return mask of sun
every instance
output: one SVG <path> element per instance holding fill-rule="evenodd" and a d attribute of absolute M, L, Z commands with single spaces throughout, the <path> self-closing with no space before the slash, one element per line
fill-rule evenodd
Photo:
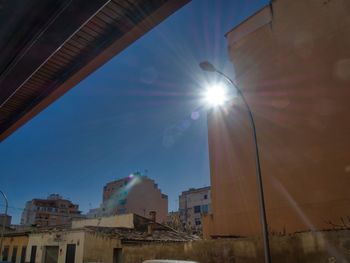
<path fill-rule="evenodd" d="M 204 98 L 207 104 L 211 106 L 220 106 L 224 104 L 224 103 L 228 101 L 229 97 L 227 93 L 227 89 L 222 85 L 220 84 L 216 84 L 207 88 L 204 94 Z"/>

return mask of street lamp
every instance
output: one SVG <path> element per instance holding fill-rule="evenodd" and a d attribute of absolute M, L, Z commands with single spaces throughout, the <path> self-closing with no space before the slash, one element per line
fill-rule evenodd
<path fill-rule="evenodd" d="M 2 248 L 3 240 L 5 229 L 5 218 L 4 216 L 3 221 L 1 234 L 0 245 L 0 255 L 2 255 Z M 5 201 L 5 215 L 4 213 L 5 217 L 7 215 L 8 205 L 8 200 L 5 194 L 0 190 L 0 193 L 3 197 Z"/>
<path fill-rule="evenodd" d="M 238 86 L 234 83 L 235 82 L 222 72 L 217 69 L 208 61 L 204 61 L 199 64 L 200 68 L 205 71 L 210 72 L 214 72 L 220 75 L 226 79 L 233 87 L 241 98 L 248 112 L 250 122 L 252 130 L 252 134 L 254 142 L 255 154 L 256 169 L 256 173 L 258 189 L 258 196 L 259 202 L 260 218 L 261 224 L 263 237 L 264 253 L 265 263 L 270 263 L 271 259 L 269 241 L 268 230 L 266 216 L 264 196 L 262 179 L 261 175 L 261 171 L 258 145 L 256 133 L 256 129 L 254 119 L 250 108 L 242 92 Z M 222 102 L 226 100 L 222 99 L 222 96 L 219 96 Z M 216 105 L 221 105 L 219 104 L 213 104 Z"/>

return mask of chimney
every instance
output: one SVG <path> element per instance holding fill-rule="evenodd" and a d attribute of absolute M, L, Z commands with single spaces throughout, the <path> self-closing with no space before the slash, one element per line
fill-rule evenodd
<path fill-rule="evenodd" d="M 147 225 L 147 235 L 150 236 L 153 234 L 153 227 L 152 223 L 151 223 Z"/>
<path fill-rule="evenodd" d="M 0 214 L 0 226 L 6 225 L 4 226 L 6 227 L 10 227 L 11 225 L 11 221 L 12 217 L 10 215 L 4 214 Z"/>
<path fill-rule="evenodd" d="M 156 221 L 156 211 L 151 211 L 150 210 L 149 215 L 151 222 L 148 224 L 147 233 L 150 237 L 153 233 L 154 229 L 154 225 Z"/>
<path fill-rule="evenodd" d="M 150 219 L 152 222 L 156 222 L 156 211 L 150 211 L 149 213 Z"/>

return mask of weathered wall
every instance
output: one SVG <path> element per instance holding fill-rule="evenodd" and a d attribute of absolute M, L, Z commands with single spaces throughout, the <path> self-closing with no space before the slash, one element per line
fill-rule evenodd
<path fill-rule="evenodd" d="M 86 232 L 85 237 L 84 258 L 84 262 L 94 262 L 113 263 L 113 248 L 121 248 L 120 240 L 114 239 L 116 238 L 111 238 L 107 235 Z"/>
<path fill-rule="evenodd" d="M 129 193 L 126 199 L 127 202 L 125 206 L 126 211 L 130 212 L 149 218 L 149 213 L 152 211 L 156 211 L 156 221 L 160 223 L 166 222 L 168 211 L 168 198 L 164 196 L 153 180 L 145 177 L 140 183 L 136 184 L 131 188 Z"/>
<path fill-rule="evenodd" d="M 245 26 L 254 16 L 227 34 L 230 58 L 234 66 L 237 83 L 243 90 L 252 109 L 255 120 L 260 151 L 268 223 L 271 231 L 280 232 L 290 232 L 312 229 L 329 229 L 334 224 L 340 225 L 349 224 L 350 208 L 350 158 L 350 123 L 349 119 L 350 105 L 349 101 L 350 93 L 350 1 L 346 0 L 318 1 L 273 0 L 271 16 L 272 22 L 267 24 L 268 17 L 267 13 L 251 23 L 252 30 Z M 239 99 L 235 99 L 232 104 L 223 109 L 218 109 L 208 114 L 213 220 L 212 235 L 260 235 L 254 155 L 251 132 L 246 112 Z M 266 12 L 270 12 L 270 7 L 267 7 Z"/>
<path fill-rule="evenodd" d="M 11 258 L 13 254 L 13 248 L 17 246 L 16 261 L 15 263 L 17 263 L 21 262 L 21 252 L 23 247 L 27 247 L 28 241 L 28 236 L 24 235 L 22 236 L 5 236 L 3 240 L 3 245 L 0 251 L 1 251 L 1 259 L 3 259 L 3 251 L 4 247 L 9 247 L 9 250 L 8 257 L 7 261 L 11 261 Z"/>
<path fill-rule="evenodd" d="M 64 231 L 30 234 L 27 248 L 26 257 L 26 262 L 30 262 L 31 250 L 32 246 L 37 246 L 37 249 L 35 263 L 43 263 L 45 250 L 45 246 L 59 246 L 58 263 L 65 263 L 66 253 L 67 244 L 76 244 L 75 263 L 83 263 L 84 234 L 85 236 L 84 231 L 80 230 L 73 231 L 68 232 Z"/>
<path fill-rule="evenodd" d="M 231 239 L 196 241 L 192 243 L 182 244 L 158 244 L 138 246 L 128 246 L 123 248 L 123 263 L 132 263 L 141 262 L 147 259 L 166 259 L 193 260 L 202 263 L 258 263 L 263 261 L 261 242 L 257 239 L 249 238 L 244 239 Z M 271 238 L 272 262 L 295 263 L 343 262 L 350 262 L 350 230 L 343 230 L 341 231 L 306 233 L 301 233 L 288 236 L 274 236 Z"/>
<path fill-rule="evenodd" d="M 81 228 L 86 226 L 90 226 L 111 227 L 119 227 L 134 228 L 134 224 L 133 221 L 134 215 L 132 214 L 124 214 L 126 215 L 121 215 L 105 217 L 98 218 L 92 219 L 73 220 L 72 223 L 72 228 L 74 229 Z"/>

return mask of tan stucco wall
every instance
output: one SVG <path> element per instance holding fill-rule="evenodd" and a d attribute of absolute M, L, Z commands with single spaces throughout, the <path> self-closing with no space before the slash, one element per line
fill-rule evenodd
<path fill-rule="evenodd" d="M 162 193 L 160 189 L 155 186 L 155 181 L 146 178 L 139 183 L 132 187 L 127 197 L 127 202 L 125 206 L 126 210 L 133 213 L 137 214 L 141 216 L 149 218 L 149 213 L 152 211 L 156 211 L 156 221 L 160 223 L 166 222 L 167 217 L 168 213 L 168 198 L 162 198 Z"/>
<path fill-rule="evenodd" d="M 84 258 L 84 262 L 94 262 L 113 263 L 113 248 L 121 248 L 121 244 L 120 240 L 112 238 L 102 234 L 98 234 L 92 233 L 87 232 L 85 237 Z"/>
<path fill-rule="evenodd" d="M 321 229 L 332 228 L 330 222 L 338 225 L 349 224 L 350 211 L 350 124 L 349 120 L 350 106 L 350 0 L 317 1 L 275 0 L 273 4 L 273 14 L 272 23 L 263 26 L 243 37 L 235 39 L 236 28 L 227 35 L 230 58 L 233 64 L 238 85 L 242 88 L 251 107 L 256 121 L 257 134 L 260 148 L 263 181 L 265 190 L 268 223 L 271 231 L 282 232 L 291 232 L 309 229 Z M 214 235 L 260 235 L 257 200 L 254 156 L 251 132 L 246 113 L 239 100 L 233 100 L 234 105 L 208 114 L 209 137 Z"/>
<path fill-rule="evenodd" d="M 84 243 L 85 235 L 84 231 L 80 230 L 66 232 L 68 231 L 62 231 L 42 233 L 30 234 L 27 249 L 26 258 L 26 262 L 30 262 L 31 250 L 32 246 L 37 246 L 36 258 L 35 263 L 43 263 L 44 254 L 45 246 L 59 246 L 59 250 L 58 263 L 64 263 L 66 258 L 66 250 L 67 244 L 76 244 L 75 263 L 82 263 L 83 261 Z"/>
<path fill-rule="evenodd" d="M 73 220 L 72 223 L 72 228 L 74 229 L 81 228 L 86 226 L 90 226 L 111 227 L 117 227 L 134 228 L 134 224 L 133 221 L 134 215 L 132 214 L 124 214 L 126 215 L 121 215 L 106 217 L 97 218 L 91 219 Z"/>
<path fill-rule="evenodd" d="M 28 236 L 24 235 L 22 236 L 8 236 L 10 237 L 5 236 L 3 239 L 3 245 L 0 251 L 1 251 L 1 257 L 0 257 L 2 260 L 2 254 L 3 250 L 5 247 L 9 247 L 8 260 L 9 261 L 11 261 L 11 258 L 13 253 L 13 249 L 16 245 L 17 246 L 16 261 L 16 263 L 19 263 L 21 259 L 21 252 L 23 247 L 27 247 L 28 241 Z"/>

